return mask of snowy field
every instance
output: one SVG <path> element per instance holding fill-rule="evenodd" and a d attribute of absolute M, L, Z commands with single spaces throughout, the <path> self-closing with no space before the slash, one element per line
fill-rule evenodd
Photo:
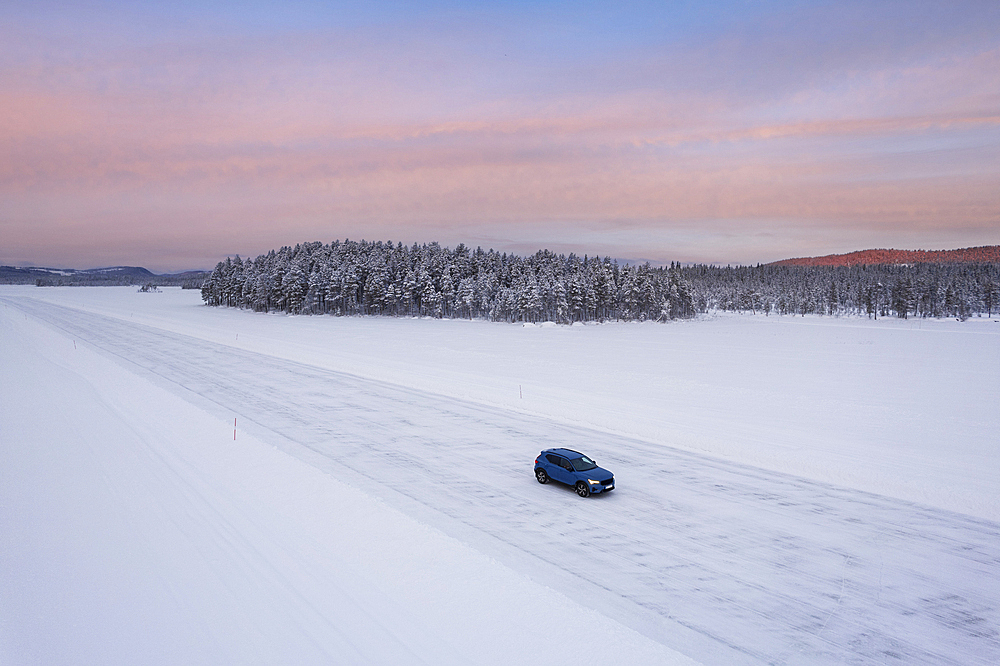
<path fill-rule="evenodd" d="M 282 316 L 204 307 L 196 290 L 141 294 L 133 288 L 0 288 L 0 664 L 484 663 L 817 663 L 996 664 L 1000 656 L 1000 320 L 943 321 L 721 316 L 680 323 L 525 327 L 476 321 Z M 580 449 L 617 474 L 616 492 L 582 501 L 568 488 L 537 485 L 530 470 L 537 451 L 554 445 Z"/>

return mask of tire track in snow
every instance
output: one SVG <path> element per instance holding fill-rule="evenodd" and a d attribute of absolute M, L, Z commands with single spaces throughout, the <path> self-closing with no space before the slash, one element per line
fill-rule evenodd
<path fill-rule="evenodd" d="M 527 573 L 601 609 L 605 597 L 663 620 L 661 639 L 677 638 L 669 627 L 674 623 L 733 650 L 715 653 L 720 662 L 734 657 L 778 663 L 803 659 L 813 662 L 1000 663 L 999 623 L 1000 525 L 858 491 L 833 487 L 632 440 L 253 353 L 69 308 L 20 299 L 12 303 L 193 400 L 208 400 L 267 431 L 363 476 L 370 490 L 390 489 L 423 506 L 425 516 L 439 514 L 483 535 L 479 548 L 495 539 L 530 555 L 537 563 Z M 619 491 L 586 503 L 559 487 L 539 487 L 531 478 L 530 461 L 540 448 L 559 445 L 585 449 L 617 473 Z M 553 568 L 567 577 L 549 577 Z"/>

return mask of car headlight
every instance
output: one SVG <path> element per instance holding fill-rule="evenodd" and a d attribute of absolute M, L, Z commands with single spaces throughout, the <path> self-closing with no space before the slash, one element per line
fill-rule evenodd
<path fill-rule="evenodd" d="M 593 479 L 588 479 L 588 482 L 593 485 L 600 485 L 601 483 L 600 481 L 592 480 Z"/>

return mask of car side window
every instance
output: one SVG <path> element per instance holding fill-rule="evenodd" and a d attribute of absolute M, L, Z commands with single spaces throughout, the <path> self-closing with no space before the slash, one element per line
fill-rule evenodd
<path fill-rule="evenodd" d="M 560 456 L 551 454 L 547 456 L 549 462 L 562 468 L 571 471 L 572 469 L 571 465 L 568 460 Z"/>

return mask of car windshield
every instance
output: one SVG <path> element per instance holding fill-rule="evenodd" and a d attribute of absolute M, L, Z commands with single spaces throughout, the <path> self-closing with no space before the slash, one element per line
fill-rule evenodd
<path fill-rule="evenodd" d="M 571 460 L 571 463 L 575 471 L 581 472 L 591 470 L 597 467 L 595 462 L 586 456 L 583 456 L 579 458 Z"/>

